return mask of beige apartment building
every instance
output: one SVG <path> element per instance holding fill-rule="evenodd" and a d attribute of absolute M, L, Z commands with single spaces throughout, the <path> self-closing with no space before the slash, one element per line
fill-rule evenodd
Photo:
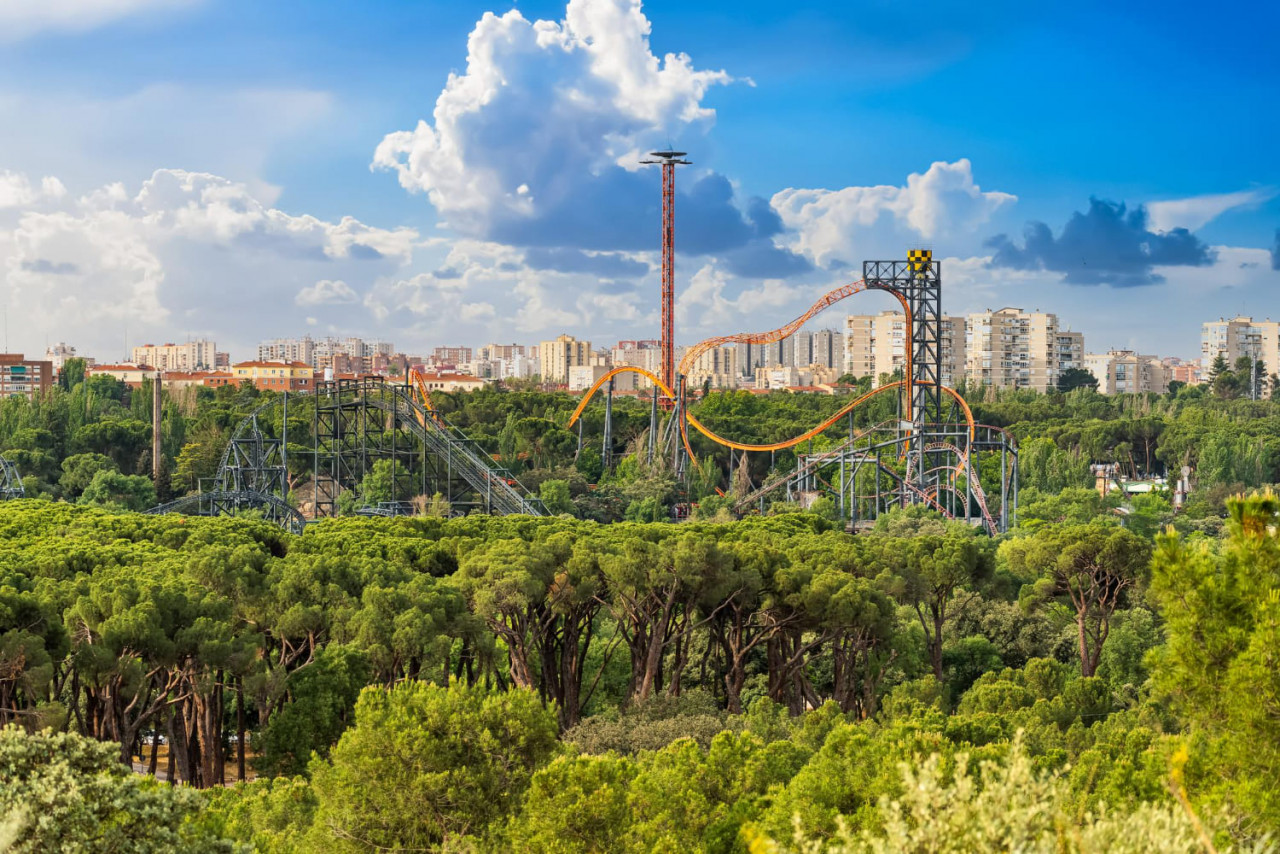
<path fill-rule="evenodd" d="M 1131 350 L 1113 350 L 1102 354 L 1087 354 L 1084 359 L 1084 366 L 1098 381 L 1098 392 L 1105 394 L 1144 393 L 1152 392 L 1162 394 L 1166 392 L 1171 378 L 1170 370 L 1158 357 L 1138 354 Z"/>
<path fill-rule="evenodd" d="M 214 369 L 216 365 L 216 344 L 210 340 L 198 340 L 180 344 L 168 343 L 161 345 L 148 344 L 132 348 L 131 363 L 141 365 L 146 365 L 162 371 L 175 371 L 188 372 Z"/>
<path fill-rule="evenodd" d="M 610 351 L 610 361 L 613 367 L 631 366 L 641 368 L 657 375 L 661 375 L 661 352 L 656 342 L 640 341 L 624 341 Z M 636 389 L 649 389 L 654 384 L 646 377 L 636 374 L 631 374 L 635 379 Z M 678 364 L 683 351 L 681 350 L 674 355 Z"/>
<path fill-rule="evenodd" d="M 845 359 L 843 371 L 859 378 L 870 375 L 874 386 L 878 386 L 881 375 L 906 370 L 907 337 L 905 314 L 897 311 L 884 311 L 877 315 L 851 315 L 846 318 L 844 338 Z M 943 316 L 940 323 L 941 379 L 945 385 L 954 386 L 964 375 L 966 344 L 966 323 L 963 317 Z"/>
<path fill-rule="evenodd" d="M 708 384 L 713 388 L 730 389 L 739 387 L 739 374 L 738 351 L 734 345 L 709 348 L 700 354 L 692 364 L 687 374 L 686 388 L 692 390 Z"/>
<path fill-rule="evenodd" d="M 1238 316 L 1228 320 L 1221 317 L 1219 321 L 1203 323 L 1201 349 L 1202 354 L 1201 367 L 1206 376 L 1219 353 L 1223 355 L 1230 367 L 1240 356 L 1248 356 L 1265 363 L 1267 374 L 1280 372 L 1280 322 L 1270 320 L 1256 321 L 1249 317 Z"/>
<path fill-rule="evenodd" d="M 970 314 L 967 319 L 965 376 L 970 386 L 983 385 L 988 387 L 1030 389 L 1045 392 L 1056 388 L 1059 376 L 1066 369 L 1083 367 L 1084 345 L 1082 333 L 1061 330 L 1057 314 L 1007 307 L 999 310 Z"/>
<path fill-rule="evenodd" d="M 594 359 L 590 341 L 580 341 L 568 334 L 559 336 L 555 340 L 541 342 L 538 346 L 541 382 L 551 384 L 567 384 L 571 367 L 592 364 Z"/>

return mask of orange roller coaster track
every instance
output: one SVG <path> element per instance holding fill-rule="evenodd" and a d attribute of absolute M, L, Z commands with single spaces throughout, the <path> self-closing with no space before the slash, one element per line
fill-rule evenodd
<path fill-rule="evenodd" d="M 905 315 L 906 341 L 911 342 L 914 319 L 907 297 L 898 291 L 879 283 L 866 284 L 865 280 L 859 280 L 826 293 L 804 313 L 786 325 L 766 332 L 745 333 L 709 338 L 690 347 L 683 356 L 679 365 L 679 374 L 687 375 L 700 356 L 709 349 L 723 345 L 740 343 L 760 345 L 779 341 L 795 333 L 815 316 L 836 303 L 856 294 L 870 290 L 881 290 L 894 296 L 902 306 Z M 905 380 L 907 400 L 912 400 L 913 368 L 911 346 L 906 346 L 905 351 Z"/>
<path fill-rule="evenodd" d="M 832 426 L 858 406 L 875 396 L 909 385 L 907 379 L 882 386 L 857 397 L 815 427 L 800 435 L 778 443 L 760 444 L 741 443 L 716 434 L 690 413 L 686 413 L 687 422 L 713 442 L 739 451 L 772 451 L 788 449 L 820 434 Z M 570 427 L 577 421 L 595 394 L 612 378 L 623 373 L 635 373 L 646 377 L 665 395 L 672 400 L 676 398 L 675 392 L 653 373 L 635 366 L 622 366 L 611 370 L 601 377 L 583 396 L 568 422 Z M 970 436 L 974 434 L 976 426 L 972 413 L 967 403 L 959 393 L 945 385 L 942 390 L 956 400 L 964 413 Z M 695 459 L 689 444 L 683 425 L 681 425 L 682 440 L 691 459 Z"/>

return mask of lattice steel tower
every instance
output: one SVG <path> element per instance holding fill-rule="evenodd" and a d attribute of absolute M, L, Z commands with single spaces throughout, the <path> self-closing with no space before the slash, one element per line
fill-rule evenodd
<path fill-rule="evenodd" d="M 689 165 L 690 161 L 683 159 L 686 153 L 670 150 L 650 152 L 655 159 L 640 161 L 644 164 L 659 164 L 662 168 L 662 219 L 661 230 L 662 252 L 662 278 L 661 307 L 662 321 L 661 344 L 661 369 L 659 374 L 668 387 L 674 389 L 676 384 L 674 350 L 674 205 L 675 169 L 676 165 Z"/>

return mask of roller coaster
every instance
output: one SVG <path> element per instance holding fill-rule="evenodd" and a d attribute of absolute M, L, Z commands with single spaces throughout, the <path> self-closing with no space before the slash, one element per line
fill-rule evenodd
<path fill-rule="evenodd" d="M 953 519 L 964 519 L 994 534 L 1008 530 L 1013 521 L 1017 500 L 1017 445 L 1010 433 L 999 428 L 977 424 L 964 397 L 941 382 L 941 267 L 928 250 L 911 250 L 906 261 L 867 261 L 859 280 L 826 293 L 799 317 L 774 330 L 709 338 L 690 347 L 681 359 L 674 387 L 643 368 L 625 365 L 606 372 L 583 396 L 567 423 L 572 428 L 597 393 L 605 394 L 604 443 L 606 467 L 610 461 L 614 378 L 631 372 L 651 381 L 655 390 L 649 437 L 651 460 L 658 440 L 658 399 L 670 413 L 662 435 L 663 454 L 670 450 L 673 468 L 681 476 L 697 461 L 689 440 L 689 426 L 711 442 L 730 450 L 730 469 L 737 455 L 793 449 L 822 435 L 848 419 L 848 438 L 830 450 L 798 456 L 795 470 L 775 474 L 757 488 L 734 498 L 735 513 L 765 512 L 770 501 L 783 500 L 805 504 L 824 494 L 834 498 L 839 514 L 851 524 L 866 523 L 894 507 L 925 505 Z M 858 396 L 813 427 L 781 442 L 747 443 L 715 433 L 689 409 L 685 380 L 700 356 L 712 348 L 732 344 L 768 344 L 789 337 L 824 310 L 856 294 L 874 290 L 890 293 L 903 308 L 907 333 L 904 378 Z M 896 394 L 904 417 L 856 432 L 852 413 L 875 397 Z"/>
<path fill-rule="evenodd" d="M 254 514 L 295 533 L 302 533 L 309 520 L 297 505 L 308 502 L 312 519 L 338 516 L 343 494 L 351 494 L 356 515 L 389 516 L 412 514 L 414 497 L 438 495 L 452 515 L 469 513 L 545 515 L 541 502 L 527 492 L 515 477 L 452 425 L 433 405 L 425 380 L 412 370 L 403 383 L 386 382 L 381 376 L 317 382 L 315 394 L 302 397 L 312 411 L 311 429 L 290 443 L 289 401 L 300 402 L 299 395 L 276 395 L 253 410 L 234 429 L 214 477 L 200 484 L 199 491 L 153 508 L 148 513 L 180 513 L 205 516 Z M 360 501 L 361 486 L 379 460 L 390 461 L 389 496 L 375 503 Z M 291 486 L 290 453 L 299 469 L 309 471 L 310 485 L 299 493 Z"/>

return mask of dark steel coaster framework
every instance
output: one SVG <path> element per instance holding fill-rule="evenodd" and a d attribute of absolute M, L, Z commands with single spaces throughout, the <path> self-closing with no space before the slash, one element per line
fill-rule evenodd
<path fill-rule="evenodd" d="M 25 490 L 19 473 L 14 463 L 4 457 L 0 457 L 0 500 L 8 500 L 25 498 Z"/>
<path fill-rule="evenodd" d="M 394 515 L 410 508 L 409 499 L 416 495 L 442 495 L 456 514 L 477 511 L 499 515 L 519 514 L 542 515 L 546 513 L 539 500 L 531 496 L 508 470 L 497 465 L 481 447 L 447 422 L 442 415 L 421 405 L 410 386 L 372 377 L 317 383 L 314 429 L 315 510 L 317 518 L 337 515 L 336 490 L 321 491 L 321 478 L 345 488 L 360 483 L 378 459 L 392 460 L 406 475 L 403 493 L 399 482 L 394 483 L 391 501 L 359 511 L 369 515 Z"/>
<path fill-rule="evenodd" d="M 306 519 L 288 500 L 287 453 L 288 393 L 259 405 L 236 427 L 225 449 L 216 475 L 211 483 L 202 482 L 198 493 L 179 498 L 146 511 L 155 514 L 170 512 L 204 516 L 239 515 L 247 511 L 259 512 L 266 520 L 299 534 L 305 529 Z M 268 436 L 263 432 L 259 419 L 276 404 L 282 407 L 282 436 Z"/>

